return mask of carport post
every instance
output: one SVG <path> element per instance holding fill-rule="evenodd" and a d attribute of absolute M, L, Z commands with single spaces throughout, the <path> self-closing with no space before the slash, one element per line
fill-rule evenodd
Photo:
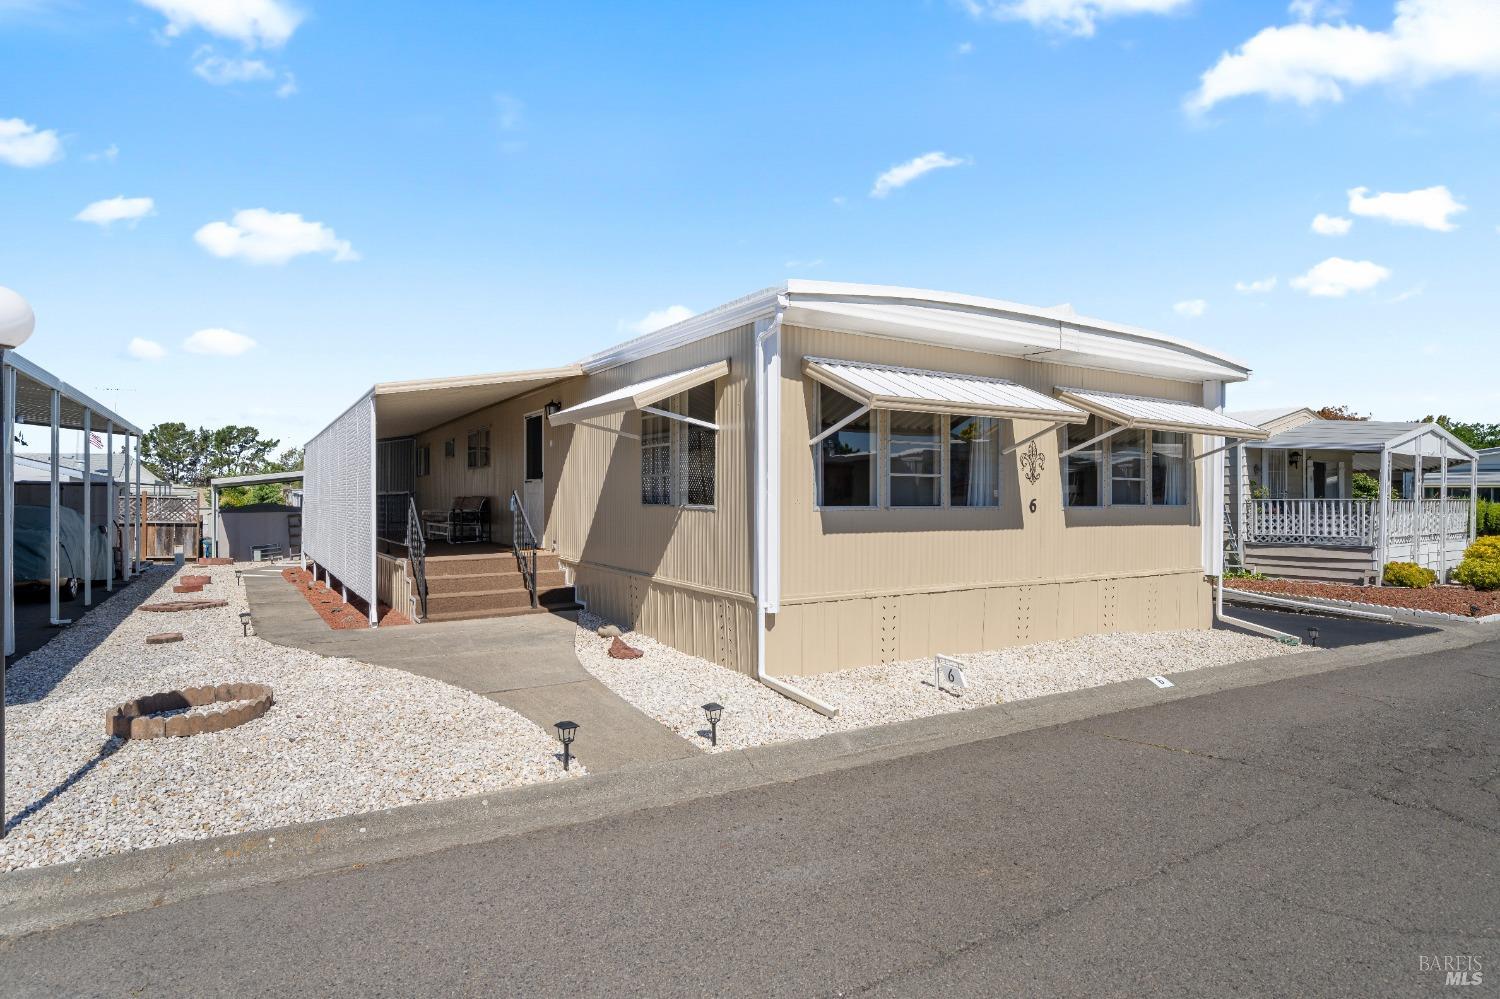
<path fill-rule="evenodd" d="M 108 553 L 105 578 L 107 591 L 112 592 L 114 581 L 114 546 L 113 529 L 117 508 L 113 462 L 113 446 L 114 428 L 112 419 L 107 421 L 105 452 L 107 476 L 106 487 L 106 535 L 109 542 L 107 548 Z"/>
<path fill-rule="evenodd" d="M 51 389 L 50 412 L 50 470 L 49 515 L 50 530 L 49 541 L 49 579 L 50 599 L 49 622 L 55 626 L 65 623 L 60 617 L 60 581 L 61 577 L 60 548 L 60 413 L 61 393 L 56 389 Z"/>
<path fill-rule="evenodd" d="M 135 495 L 134 516 L 135 528 L 132 547 L 132 559 L 135 566 L 135 571 L 139 573 L 141 560 L 140 549 L 143 542 L 143 530 L 144 507 L 145 503 L 141 487 L 141 450 L 142 438 L 137 435 L 135 454 Z"/>
<path fill-rule="evenodd" d="M 3 369 L 3 460 L 0 472 L 3 476 L 3 483 L 0 487 L 0 504 L 3 509 L 3 528 L 0 532 L 0 545 L 3 549 L 3 592 L 0 596 L 4 609 L 3 650 L 6 656 L 14 655 L 15 649 L 14 607 L 14 472 L 16 392 L 17 377 L 15 369 L 6 364 Z M 0 668 L 0 683 L 3 683 L 3 668 Z M 0 697 L 0 710 L 3 710 L 3 697 Z"/>
<path fill-rule="evenodd" d="M 91 452 L 91 412 L 86 406 L 83 413 L 82 450 L 82 516 L 84 528 L 82 561 L 83 569 L 83 603 L 85 607 L 91 606 L 93 569 L 92 562 L 92 537 L 91 508 L 92 487 Z"/>
<path fill-rule="evenodd" d="M 130 557 L 132 531 L 130 475 L 130 455 L 131 437 L 128 431 L 122 436 L 122 467 L 123 501 L 120 505 L 121 529 L 121 580 L 127 582 L 132 578 L 132 561 Z"/>
<path fill-rule="evenodd" d="M 1447 520 L 1448 498 L 1448 446 L 1446 437 L 1439 437 L 1440 475 L 1440 490 L 1439 519 L 1441 543 L 1439 582 L 1446 582 L 1449 563 L 1448 552 L 1448 524 Z"/>
<path fill-rule="evenodd" d="M 1389 501 L 1391 466 L 1391 454 L 1388 442 L 1382 446 L 1380 461 L 1378 498 L 1379 522 L 1379 547 L 1377 557 L 1377 585 L 1383 584 L 1384 568 L 1388 558 L 1390 508 Z"/>

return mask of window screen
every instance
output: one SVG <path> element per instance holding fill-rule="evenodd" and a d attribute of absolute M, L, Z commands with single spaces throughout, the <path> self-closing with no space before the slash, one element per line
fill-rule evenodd
<path fill-rule="evenodd" d="M 525 417 L 525 479 L 533 481 L 543 479 L 543 450 L 544 446 L 543 419 L 541 415 L 533 415 Z"/>
<path fill-rule="evenodd" d="M 942 439 L 939 435 L 939 417 L 932 414 L 891 411 L 889 415 L 888 460 L 889 488 L 889 502 L 891 506 L 939 506 L 942 502 L 940 487 Z"/>
<path fill-rule="evenodd" d="M 717 431 L 691 424 L 682 424 L 679 431 L 686 441 L 685 456 L 686 501 L 688 505 L 713 506 L 715 499 L 716 454 Z M 716 387 L 713 382 L 689 390 L 684 401 L 685 415 L 693 419 L 716 424 Z"/>
<path fill-rule="evenodd" d="M 1147 431 L 1136 429 L 1121 430 L 1110 438 L 1110 454 L 1111 486 L 1110 501 L 1112 505 L 1143 505 L 1146 501 L 1143 487 L 1145 470 Z"/>
<path fill-rule="evenodd" d="M 641 500 L 643 504 L 656 505 L 670 505 L 672 501 L 673 464 L 671 455 L 672 421 L 664 417 L 643 413 L 641 423 Z"/>
<path fill-rule="evenodd" d="M 1103 451 L 1103 442 L 1097 442 L 1065 457 L 1065 501 L 1067 506 L 1096 506 L 1100 504 L 1100 473 Z M 1084 423 L 1067 426 L 1065 438 L 1065 449 L 1080 445 L 1103 433 L 1099 419 L 1094 417 Z"/>

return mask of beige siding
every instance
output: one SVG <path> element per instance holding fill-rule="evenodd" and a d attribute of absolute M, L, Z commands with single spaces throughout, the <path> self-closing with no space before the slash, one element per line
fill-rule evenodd
<path fill-rule="evenodd" d="M 817 510 L 814 453 L 806 442 L 816 433 L 813 384 L 802 376 L 802 356 L 825 356 L 1004 377 L 1049 394 L 1057 385 L 1136 393 L 1202 404 L 1202 385 L 789 327 L 783 336 L 782 608 L 767 644 L 768 670 L 794 675 L 949 652 L 971 651 L 1097 632 L 1207 626 L 1209 610 L 1202 567 L 1202 532 L 1197 497 L 1181 508 L 1063 509 L 1058 432 L 1037 438 L 1046 465 L 1034 486 L 1023 477 L 1018 451 L 1005 458 L 999 509 Z M 1045 427 L 1044 423 L 1017 421 L 1006 428 L 1006 445 Z"/>
<path fill-rule="evenodd" d="M 717 383 L 716 507 L 705 509 L 644 505 L 640 499 L 640 446 L 636 438 L 620 436 L 609 429 L 640 433 L 640 414 L 636 412 L 550 431 L 549 457 L 560 454 L 560 461 L 548 468 L 549 505 L 548 534 L 564 561 L 577 568 L 581 596 L 599 613 L 685 651 L 753 673 L 755 650 L 752 603 L 753 355 L 753 327 L 745 326 L 661 355 L 569 382 L 561 388 L 560 400 L 566 407 L 631 383 L 725 359 L 731 364 L 728 377 Z"/>

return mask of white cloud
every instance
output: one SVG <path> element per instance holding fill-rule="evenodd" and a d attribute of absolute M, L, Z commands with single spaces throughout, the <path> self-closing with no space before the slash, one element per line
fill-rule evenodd
<path fill-rule="evenodd" d="M 1348 13 L 1349 5 L 1345 0 L 1292 0 L 1288 8 L 1289 13 L 1299 21 L 1308 22 L 1332 20 L 1344 17 Z"/>
<path fill-rule="evenodd" d="M 117 160 L 119 153 L 119 147 L 115 144 L 111 144 L 106 149 L 85 155 L 85 160 L 93 162 L 101 161 L 113 163 Z"/>
<path fill-rule="evenodd" d="M 1394 304 L 1403 302 L 1422 295 L 1425 291 L 1425 284 L 1419 284 L 1396 295 L 1387 300 L 1389 304 Z"/>
<path fill-rule="evenodd" d="M 1450 217 L 1466 210 L 1466 206 L 1458 202 L 1444 185 L 1401 193 L 1387 192 L 1369 195 L 1366 187 L 1357 187 L 1348 191 L 1348 210 L 1355 215 L 1384 219 L 1392 223 L 1418 226 L 1436 231 L 1449 231 L 1455 228 Z"/>
<path fill-rule="evenodd" d="M 1270 292 L 1277 286 L 1278 280 L 1274 275 L 1263 279 L 1247 281 L 1237 281 L 1234 286 L 1235 290 L 1242 294 L 1262 294 Z"/>
<path fill-rule="evenodd" d="M 940 151 L 934 151 L 916 157 L 904 163 L 895 165 L 878 176 L 869 195 L 874 198 L 885 198 L 893 191 L 934 170 L 955 167 L 968 164 L 969 160 L 950 156 Z"/>
<path fill-rule="evenodd" d="M 298 87 L 295 75 L 288 70 L 282 77 L 282 81 L 275 91 L 275 95 L 280 98 L 286 98 L 298 93 Z"/>
<path fill-rule="evenodd" d="M 196 332 L 185 339 L 182 345 L 184 350 L 197 354 L 230 357 L 242 355 L 256 346 L 256 341 L 245 335 L 222 328 L 208 328 Z"/>
<path fill-rule="evenodd" d="M 275 79 L 276 72 L 260 59 L 227 57 L 216 54 L 211 48 L 203 47 L 195 55 L 194 73 L 209 83 L 220 86 L 241 83 L 261 81 Z"/>
<path fill-rule="evenodd" d="M 326 254 L 336 262 L 355 261 L 361 259 L 349 242 L 338 238 L 333 230 L 321 223 L 304 220 L 300 214 L 276 212 L 259 208 L 236 211 L 231 222 L 217 221 L 203 226 L 194 234 L 195 241 L 210 254 L 223 258 L 239 258 L 253 264 L 284 264 L 295 257 L 308 254 Z"/>
<path fill-rule="evenodd" d="M 1201 76 L 1199 89 L 1185 101 L 1190 112 L 1203 112 L 1222 101 L 1255 94 L 1305 105 L 1344 99 L 1345 89 L 1383 83 L 1414 87 L 1456 76 L 1500 77 L 1500 4 L 1492 0 L 1398 0 L 1391 28 L 1378 32 L 1352 24 L 1300 23 L 1263 29 L 1232 53 L 1226 53 Z"/>
<path fill-rule="evenodd" d="M 18 118 L 0 119 L 0 161 L 13 166 L 27 168 L 44 166 L 63 158 L 62 143 L 54 130 L 38 130 L 36 126 Z"/>
<path fill-rule="evenodd" d="M 167 354 L 167 350 L 159 342 L 134 336 L 129 342 L 126 349 L 129 356 L 137 360 L 150 361 L 162 360 Z"/>
<path fill-rule="evenodd" d="M 291 37 L 303 19 L 303 13 L 284 0 L 137 0 L 141 4 L 162 14 L 168 21 L 164 32 L 170 37 L 176 37 L 197 28 L 215 36 L 236 41 L 248 48 L 263 46 L 273 48 L 280 47 Z"/>
<path fill-rule="evenodd" d="M 1172 308 L 1178 315 L 1187 318 L 1198 318 L 1204 315 L 1208 306 L 1207 302 L 1202 299 L 1192 299 L 1175 303 Z"/>
<path fill-rule="evenodd" d="M 1192 0 L 958 0 L 959 4 L 973 16 L 1003 20 L 1022 20 L 1036 27 L 1062 31 L 1079 36 L 1094 35 L 1097 21 L 1118 16 L 1146 14 L 1167 14 L 1187 7 Z"/>
<path fill-rule="evenodd" d="M 640 334 L 646 334 L 682 321 L 694 315 L 693 310 L 683 305 L 677 304 L 662 309 L 652 310 L 635 322 L 620 321 L 619 325 L 622 331 Z"/>
<path fill-rule="evenodd" d="M 1351 291 L 1363 291 L 1371 289 L 1391 276 L 1389 269 L 1370 261 L 1354 261 L 1336 257 L 1330 257 L 1314 266 L 1305 274 L 1293 279 L 1291 283 L 1293 287 L 1317 297 L 1343 297 Z"/>
<path fill-rule="evenodd" d="M 1353 221 L 1347 218 L 1318 213 L 1312 221 L 1310 227 L 1314 233 L 1325 236 L 1341 236 L 1349 233 Z"/>
<path fill-rule="evenodd" d="M 125 221 L 133 224 L 143 218 L 155 214 L 154 198 L 146 197 L 125 198 L 123 195 L 96 201 L 88 205 L 73 217 L 76 221 L 89 222 L 105 228 L 116 222 Z"/>

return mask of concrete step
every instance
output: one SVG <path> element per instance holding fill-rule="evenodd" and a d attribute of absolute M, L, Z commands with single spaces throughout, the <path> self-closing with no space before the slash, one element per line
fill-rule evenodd
<path fill-rule="evenodd" d="M 1369 568 L 1340 568 L 1331 566 L 1305 565 L 1278 565 L 1248 560 L 1247 568 L 1269 577 L 1296 581 L 1349 583 L 1355 585 L 1363 584 L 1371 578 L 1373 570 Z"/>
<path fill-rule="evenodd" d="M 428 593 L 428 618 L 452 612 L 481 611 L 498 611 L 522 607 L 530 608 L 530 594 L 523 586 L 511 589 L 496 589 L 440 594 Z M 539 590 L 538 599 L 541 604 L 551 605 L 573 602 L 575 595 L 572 587 L 559 586 Z"/>
<path fill-rule="evenodd" d="M 515 569 L 513 563 L 506 572 L 440 575 L 428 577 L 428 596 L 515 589 L 525 587 L 524 577 Z M 537 580 L 539 588 L 547 589 L 566 585 L 566 576 L 561 569 L 549 571 L 538 571 Z"/>
<path fill-rule="evenodd" d="M 426 620 L 430 622 L 456 621 L 507 617 L 547 613 L 557 613 L 581 609 L 581 605 L 569 600 L 563 603 L 549 604 L 536 608 L 530 607 L 529 603 L 522 607 L 507 608 L 502 610 L 486 610 L 448 611 L 429 613 Z"/>
<path fill-rule="evenodd" d="M 432 556 L 426 559 L 426 574 L 429 580 L 442 576 L 457 576 L 491 574 L 517 570 L 517 562 L 515 556 L 508 552 L 455 556 Z M 562 570 L 557 554 L 548 552 L 537 552 L 536 564 L 538 572 Z"/>

